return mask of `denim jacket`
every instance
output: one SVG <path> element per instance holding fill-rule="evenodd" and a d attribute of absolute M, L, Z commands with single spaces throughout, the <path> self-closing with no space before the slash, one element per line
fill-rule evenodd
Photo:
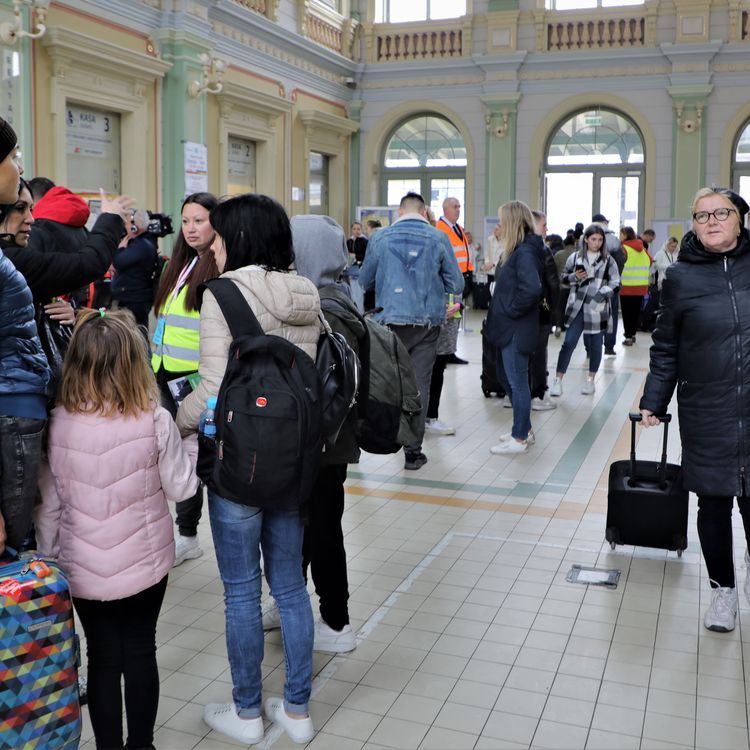
<path fill-rule="evenodd" d="M 383 310 L 376 316 L 381 323 L 398 325 L 440 326 L 445 320 L 446 293 L 462 294 L 464 281 L 447 235 L 431 226 L 417 214 L 407 214 L 392 225 L 375 233 L 369 242 L 366 256 L 360 271 L 359 282 L 364 289 L 375 289 L 377 306 Z"/>

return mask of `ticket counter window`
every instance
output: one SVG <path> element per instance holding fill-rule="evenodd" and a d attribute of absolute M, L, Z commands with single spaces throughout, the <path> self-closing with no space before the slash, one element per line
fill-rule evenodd
<path fill-rule="evenodd" d="M 309 210 L 311 214 L 328 215 L 329 209 L 329 157 L 323 154 L 315 152 L 310 152 L 309 157 Z"/>
<path fill-rule="evenodd" d="M 232 136 L 228 137 L 228 160 L 227 195 L 234 195 L 251 192 L 256 192 L 256 143 L 250 140 Z"/>
<path fill-rule="evenodd" d="M 88 193 L 97 193 L 100 187 L 111 193 L 119 194 L 121 190 L 121 125 L 119 113 L 68 104 L 66 114 L 67 186 L 75 192 Z"/>

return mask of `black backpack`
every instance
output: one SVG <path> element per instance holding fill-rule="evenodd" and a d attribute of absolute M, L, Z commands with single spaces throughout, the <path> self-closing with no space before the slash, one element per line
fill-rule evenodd
<path fill-rule="evenodd" d="M 226 371 L 219 390 L 215 416 L 217 431 L 215 442 L 199 434 L 198 476 L 209 488 L 221 496 L 243 505 L 279 509 L 294 509 L 306 502 L 317 474 L 323 437 L 322 426 L 321 382 L 316 365 L 304 351 L 283 337 L 265 334 L 241 292 L 230 279 L 214 279 L 203 285 L 213 293 L 228 324 L 232 337 Z"/>

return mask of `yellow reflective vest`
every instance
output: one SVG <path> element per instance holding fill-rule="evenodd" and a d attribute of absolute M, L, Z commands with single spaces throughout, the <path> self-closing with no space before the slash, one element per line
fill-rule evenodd
<path fill-rule="evenodd" d="M 641 241 L 636 239 L 627 241 L 623 243 L 627 258 L 621 276 L 622 289 L 620 293 L 624 296 L 641 296 L 646 294 L 648 290 L 651 259 L 648 252 L 644 249 Z"/>
<path fill-rule="evenodd" d="M 189 311 L 184 308 L 188 285 L 184 284 L 176 298 L 169 296 L 159 312 L 155 337 L 152 343 L 152 367 L 155 373 L 162 367 L 168 372 L 190 372 L 198 370 L 199 360 L 199 335 L 200 316 L 198 311 Z M 162 332 L 161 341 L 157 344 L 160 327 Z"/>

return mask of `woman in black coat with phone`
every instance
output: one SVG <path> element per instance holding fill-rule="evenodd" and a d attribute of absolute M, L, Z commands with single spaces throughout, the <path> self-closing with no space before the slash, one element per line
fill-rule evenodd
<path fill-rule="evenodd" d="M 664 415 L 676 387 L 682 446 L 683 485 L 698 495 L 698 532 L 712 589 L 711 603 L 704 616 L 705 628 L 721 632 L 733 631 L 738 606 L 732 548 L 732 500 L 737 497 L 746 537 L 750 540 L 750 504 L 747 475 L 750 470 L 750 238 L 744 224 L 749 205 L 734 191 L 723 188 L 702 188 L 695 196 L 692 209 L 693 227 L 682 239 L 678 261 L 671 267 L 662 287 L 661 305 L 651 349 L 649 373 L 640 406 L 644 426 L 658 425 L 658 415 Z M 750 601 L 750 580 L 745 580 L 745 593 Z"/>

